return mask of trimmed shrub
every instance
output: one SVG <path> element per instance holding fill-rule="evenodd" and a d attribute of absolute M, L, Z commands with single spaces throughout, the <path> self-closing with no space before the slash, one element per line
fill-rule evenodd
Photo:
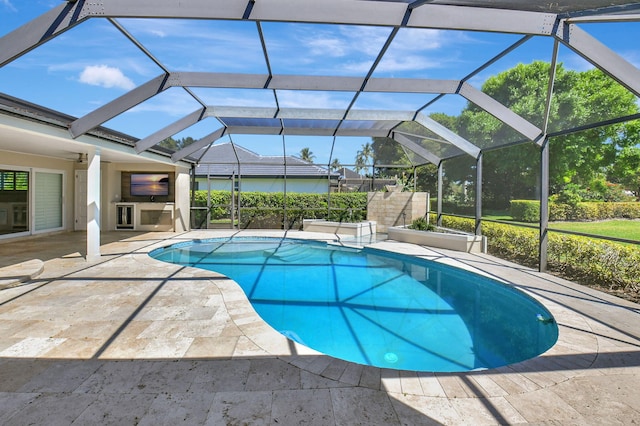
<path fill-rule="evenodd" d="M 462 215 L 475 215 L 475 205 L 471 204 L 465 204 L 458 202 L 443 200 L 442 206 L 443 212 L 445 212 Z M 432 205 L 432 210 L 436 211 L 437 207 L 437 200 L 435 204 Z"/>
<path fill-rule="evenodd" d="M 636 219 L 640 217 L 640 203 L 636 202 L 580 202 L 576 206 L 564 205 L 560 208 L 564 214 L 560 215 L 559 212 L 553 212 L 558 209 L 559 204 L 551 204 L 550 209 L 550 220 L 564 220 L 587 221 L 604 220 L 618 218 Z"/>
<path fill-rule="evenodd" d="M 473 219 L 456 217 L 452 216 L 442 215 L 442 226 L 445 228 L 456 229 L 464 232 L 473 233 L 475 229 L 475 222 Z"/>
<path fill-rule="evenodd" d="M 616 218 L 640 219 L 640 202 L 621 202 L 617 203 L 614 203 L 614 214 Z"/>
<path fill-rule="evenodd" d="M 428 223 L 426 218 L 424 217 L 420 217 L 418 218 L 413 220 L 409 228 L 410 229 L 423 231 L 427 231 L 435 229 L 434 226 Z"/>
<path fill-rule="evenodd" d="M 565 221 L 569 220 L 572 216 L 574 209 L 571 205 L 562 203 L 550 203 L 549 208 L 549 221 Z"/>
<path fill-rule="evenodd" d="M 640 290 L 640 251 L 635 247 L 580 236 L 552 233 L 549 235 L 548 258 L 549 269 L 559 272 L 564 276 L 582 283 L 603 286 L 613 290 L 628 290 L 636 291 Z"/>
<path fill-rule="evenodd" d="M 640 218 L 640 202 L 580 202 L 574 205 L 565 203 L 549 202 L 549 221 L 595 221 L 619 218 L 634 219 Z M 539 201 L 535 200 L 513 200 L 511 203 L 510 214 L 515 221 L 534 223 L 539 222 Z"/>
<path fill-rule="evenodd" d="M 538 232 L 534 229 L 518 227 L 512 225 L 488 222 L 483 222 L 482 227 L 482 234 L 487 237 L 488 243 L 488 252 L 498 257 L 529 266 L 535 266 L 538 262 Z M 458 230 L 469 233 L 474 232 L 475 222 L 473 219 L 448 216 L 443 216 L 442 223 L 444 227 Z"/>
<path fill-rule="evenodd" d="M 536 200 L 512 200 L 510 203 L 510 214 L 513 219 L 517 221 L 524 222 L 538 222 L 540 217 L 540 202 Z"/>
<path fill-rule="evenodd" d="M 231 199 L 231 193 L 228 191 L 212 190 L 210 194 L 211 200 L 212 205 L 216 205 L 229 204 Z M 194 195 L 195 202 L 194 206 L 199 207 L 206 207 L 207 203 L 207 191 L 198 190 L 200 191 L 195 191 L 195 197 Z"/>
<path fill-rule="evenodd" d="M 212 206 L 210 218 L 213 220 L 227 218 L 230 216 L 229 210 L 226 206 L 230 205 L 231 199 L 231 193 L 228 191 L 211 191 L 210 197 Z M 206 208 L 202 210 L 195 210 L 191 212 L 191 226 L 194 228 L 200 228 L 206 223 L 207 217 L 207 213 Z M 196 191 L 194 195 L 194 207 L 207 207 L 207 191 Z"/>
<path fill-rule="evenodd" d="M 331 210 L 327 219 L 331 221 L 350 222 L 359 222 L 367 219 L 367 192 L 355 192 L 353 193 L 331 193 Z"/>
<path fill-rule="evenodd" d="M 550 232 L 548 247 L 548 265 L 549 271 L 557 273 L 571 280 L 588 285 L 594 285 L 616 290 L 640 292 L 640 251 L 637 247 L 620 244 L 603 240 L 565 234 Z M 528 266 L 534 267 L 538 265 L 538 230 L 519 227 L 507 224 L 484 222 L 482 229 L 488 240 L 488 250 L 490 254 Z M 471 233 L 474 226 L 474 219 L 443 216 L 443 226 Z"/>
<path fill-rule="evenodd" d="M 293 229 L 301 229 L 303 219 L 325 219 L 333 221 L 352 222 L 358 222 L 366 219 L 367 211 L 367 193 L 334 193 L 330 194 L 331 208 L 329 212 L 328 194 L 288 193 L 286 197 L 287 216 L 285 221 L 284 210 L 285 200 L 284 193 L 242 192 L 240 196 L 241 216 L 240 228 Z M 212 219 L 228 217 L 229 213 L 228 208 L 231 202 L 231 191 L 211 191 L 211 205 L 219 205 L 223 207 L 213 207 L 211 211 Z M 195 191 L 195 207 L 207 207 L 207 191 Z M 200 216 L 207 213 L 197 212 L 196 215 L 203 220 Z"/>
<path fill-rule="evenodd" d="M 594 202 L 585 202 L 576 204 L 574 216 L 575 216 L 576 220 L 585 221 L 589 221 L 610 219 L 614 218 L 614 211 L 612 203 Z"/>

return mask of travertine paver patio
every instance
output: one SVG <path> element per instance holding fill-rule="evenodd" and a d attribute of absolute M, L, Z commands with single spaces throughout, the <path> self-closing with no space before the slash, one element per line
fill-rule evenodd
<path fill-rule="evenodd" d="M 459 374 L 412 373 L 366 367 L 326 357 L 285 339 L 258 318 L 236 283 L 215 273 L 163 263 L 146 256 L 151 249 L 183 240 L 233 234 L 229 231 L 201 231 L 182 234 L 115 232 L 103 234 L 102 260 L 87 264 L 83 258 L 84 234 L 74 233 L 0 244 L 0 273 L 14 281 L 10 284 L 0 276 L 0 425 L 130 424 L 230 424 L 327 425 L 520 424 L 640 424 L 640 306 L 488 256 L 449 252 L 387 241 L 376 243 L 378 247 L 464 265 L 512 282 L 543 302 L 553 313 L 560 327 L 560 341 L 550 350 L 538 358 L 499 369 Z M 294 232 L 295 237 L 336 238 L 331 235 Z M 15 281 L 31 275 L 35 278 L 22 284 Z M 282 232 L 262 232 L 257 234 L 282 236 Z"/>

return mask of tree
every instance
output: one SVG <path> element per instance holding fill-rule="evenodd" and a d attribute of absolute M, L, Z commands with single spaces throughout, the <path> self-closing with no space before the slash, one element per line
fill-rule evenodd
<path fill-rule="evenodd" d="M 435 196 L 437 189 L 437 165 L 431 163 L 426 159 L 418 155 L 395 140 L 387 138 L 374 137 L 372 146 L 377 164 L 392 165 L 410 165 L 416 167 L 416 191 L 428 191 Z M 439 144 L 431 140 L 439 137 L 418 123 L 409 121 L 401 124 L 396 130 L 411 135 L 422 136 L 426 139 L 416 142 L 439 157 L 445 154 L 444 150 L 451 146 L 447 143 Z M 447 115 L 443 113 L 433 113 L 430 117 L 449 129 L 456 130 L 457 117 Z M 387 176 L 397 173 L 397 169 L 389 168 L 379 168 L 377 174 Z M 445 178 L 444 187 L 448 187 L 449 181 Z M 405 175 L 411 172 L 405 171 Z"/>
<path fill-rule="evenodd" d="M 403 165 L 408 164 L 408 161 L 400 143 L 392 139 L 384 137 L 373 137 L 371 147 L 376 164 L 389 165 Z"/>
<path fill-rule="evenodd" d="M 173 137 L 169 137 L 160 142 L 158 145 L 162 147 L 167 148 L 174 151 L 177 151 L 191 144 L 196 141 L 191 137 L 186 137 L 179 139 L 174 139 Z"/>
<path fill-rule="evenodd" d="M 309 163 L 313 163 L 313 158 L 314 160 L 315 156 L 310 150 L 310 148 L 306 147 L 301 149 L 300 154 L 300 158 L 304 161 L 308 162 Z"/>
<path fill-rule="evenodd" d="M 563 130 L 637 113 L 638 107 L 633 94 L 597 69 L 581 72 L 566 70 L 560 63 L 557 67 L 550 113 L 549 132 Z M 550 142 L 550 193 L 558 193 L 569 183 L 585 186 L 616 161 L 624 147 L 637 141 L 637 131 L 631 123 L 621 123 L 552 138 Z M 539 157 L 539 150 L 534 144 L 530 144 L 487 152 L 483 158 L 484 186 L 487 201 L 492 200 L 500 207 L 504 208 L 507 201 L 514 198 L 531 197 L 537 190 L 539 163 L 531 160 Z M 488 79 L 482 87 L 482 91 L 534 124 L 542 127 L 550 64 L 537 61 L 527 65 L 522 64 Z M 488 148 L 524 140 L 523 136 L 470 102 L 457 120 L 457 130 L 460 135 L 482 148 Z"/>
<path fill-rule="evenodd" d="M 416 172 L 416 190 L 423 192 L 429 192 L 433 196 L 437 196 L 437 165 L 429 163 L 424 165 L 417 167 Z M 431 207 L 435 209 L 435 205 Z"/>
<path fill-rule="evenodd" d="M 382 167 L 380 166 L 401 165 L 411 165 L 402 148 L 402 145 L 392 139 L 384 137 L 373 137 L 371 147 L 373 151 L 373 157 L 377 166 L 375 172 L 376 177 L 392 177 L 393 175 L 398 173 L 397 168 L 389 167 Z"/>
<path fill-rule="evenodd" d="M 338 158 L 336 158 L 331 162 L 330 166 L 330 170 L 333 172 L 335 172 L 339 170 L 342 166 Z"/>
<path fill-rule="evenodd" d="M 355 159 L 354 169 L 356 173 L 360 173 L 367 168 L 366 163 L 364 156 L 359 153 L 361 152 L 358 152 Z"/>
<path fill-rule="evenodd" d="M 165 148 L 166 148 L 170 149 L 174 151 L 177 151 L 182 148 L 178 140 L 176 140 L 171 137 L 169 137 L 160 142 L 159 145 Z"/>
<path fill-rule="evenodd" d="M 371 163 L 374 157 L 374 152 L 371 143 L 367 143 L 362 145 L 362 149 L 357 152 L 355 162 L 355 172 L 359 173 L 364 170 L 366 171 Z M 365 172 L 365 175 L 369 174 Z"/>
<path fill-rule="evenodd" d="M 618 155 L 617 161 L 609 168 L 607 175 L 609 180 L 614 183 L 619 183 L 629 190 L 632 191 L 638 201 L 640 201 L 640 146 L 630 146 L 622 149 Z"/>
<path fill-rule="evenodd" d="M 431 114 L 430 113 L 430 118 L 442 125 L 450 130 L 456 129 L 458 117 L 436 112 Z"/>

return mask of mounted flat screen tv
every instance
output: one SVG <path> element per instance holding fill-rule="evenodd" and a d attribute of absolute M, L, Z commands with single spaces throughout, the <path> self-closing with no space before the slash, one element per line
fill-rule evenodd
<path fill-rule="evenodd" d="M 130 194 L 132 196 L 165 196 L 169 195 L 169 173 L 131 173 Z"/>

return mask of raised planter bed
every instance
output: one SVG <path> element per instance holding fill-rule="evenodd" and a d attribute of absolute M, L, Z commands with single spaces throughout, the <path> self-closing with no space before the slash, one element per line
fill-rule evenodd
<path fill-rule="evenodd" d="M 376 232 L 376 221 L 366 221 L 354 223 L 336 222 L 314 219 L 303 219 L 303 231 L 314 232 L 318 232 L 348 235 L 358 237 L 375 234 Z"/>
<path fill-rule="evenodd" d="M 487 242 L 486 237 L 469 234 L 441 232 L 415 230 L 402 227 L 389 227 L 387 231 L 389 239 L 421 245 L 458 251 L 477 253 L 486 253 Z"/>

